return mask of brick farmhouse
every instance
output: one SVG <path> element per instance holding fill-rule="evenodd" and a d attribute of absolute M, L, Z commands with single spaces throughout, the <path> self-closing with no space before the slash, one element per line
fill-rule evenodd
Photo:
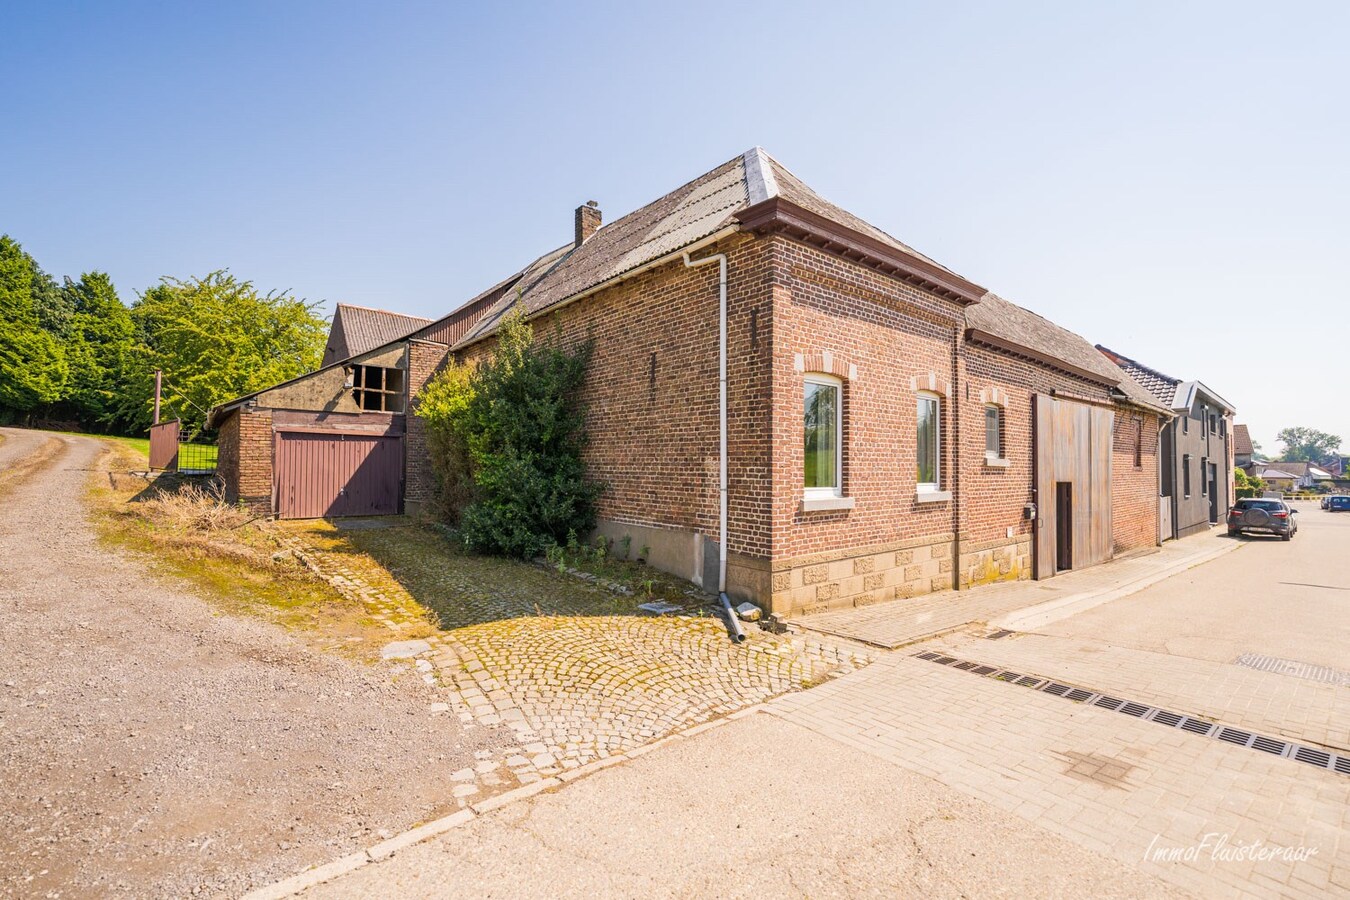
<path fill-rule="evenodd" d="M 333 326 L 337 350 L 313 373 L 223 405 L 212 412 L 228 498 L 261 512 L 292 517 L 409 512 L 432 499 L 435 485 L 416 408 L 417 392 L 448 358 L 469 363 L 493 352 L 495 329 L 507 312 L 520 311 L 543 333 L 595 342 L 586 388 L 589 472 L 606 487 L 599 501 L 600 533 L 650 547 L 649 563 L 782 616 L 1057 573 L 1158 544 L 1161 536 L 1159 435 L 1175 413 L 1087 340 L 977 285 L 821 197 L 757 147 L 609 225 L 591 203 L 575 211 L 574 238 L 434 322 L 390 315 L 379 327 L 354 324 L 352 307 L 340 308 Z"/>

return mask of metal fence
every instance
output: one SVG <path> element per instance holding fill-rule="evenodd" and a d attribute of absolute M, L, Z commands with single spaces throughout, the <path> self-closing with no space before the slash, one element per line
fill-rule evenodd
<path fill-rule="evenodd" d="M 214 473 L 217 469 L 218 449 L 213 436 L 202 433 L 188 435 L 184 433 L 179 419 L 153 425 L 150 430 L 150 469 L 197 475 Z"/>

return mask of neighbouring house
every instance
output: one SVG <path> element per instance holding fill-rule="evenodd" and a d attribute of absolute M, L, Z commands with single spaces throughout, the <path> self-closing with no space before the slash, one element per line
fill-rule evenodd
<path fill-rule="evenodd" d="M 1160 480 L 1159 535 L 1162 540 L 1184 537 L 1205 530 L 1221 521 L 1235 498 L 1233 424 L 1234 407 L 1202 382 L 1174 378 L 1098 344 L 1098 349 L 1134 381 L 1143 387 L 1159 402 L 1172 410 L 1175 415 L 1163 428 L 1160 438 L 1161 476 Z"/>
<path fill-rule="evenodd" d="M 213 410 L 227 495 L 261 512 L 290 518 L 412 511 L 432 497 L 434 479 L 416 411 L 416 393 L 445 361 L 473 362 L 493 352 L 496 327 L 508 313 L 521 312 L 545 335 L 595 342 L 586 384 L 589 473 L 605 486 L 598 503 L 600 533 L 649 547 L 649 563 L 782 616 L 1010 579 L 1045 578 L 1158 543 L 1159 434 L 1175 412 L 1082 338 L 990 292 L 819 196 L 758 147 L 608 225 L 593 202 L 574 211 L 573 238 L 440 319 Z"/>
<path fill-rule="evenodd" d="M 1310 462 L 1276 461 L 1271 463 L 1255 464 L 1252 471 L 1266 483 L 1267 488 L 1274 490 L 1297 491 L 1315 490 L 1321 485 L 1331 485 L 1335 479 L 1334 474 Z"/>
<path fill-rule="evenodd" d="M 1233 444 L 1234 466 L 1245 471 L 1250 467 L 1254 460 L 1254 450 L 1247 424 L 1234 424 L 1232 428 Z"/>

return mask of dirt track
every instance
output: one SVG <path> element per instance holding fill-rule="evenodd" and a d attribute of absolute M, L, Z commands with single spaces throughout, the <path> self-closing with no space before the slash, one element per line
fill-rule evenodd
<path fill-rule="evenodd" d="M 57 457 L 7 486 L 0 512 L 0 826 L 7 837 L 0 851 L 0 895 L 185 895 L 199 892 L 235 894 L 370 844 L 380 830 L 399 831 L 441 810 L 451 794 L 444 774 L 473 762 L 473 750 L 452 718 L 427 714 L 431 696 L 414 683 L 396 686 L 382 673 L 307 649 L 276 626 L 222 614 L 180 583 L 146 577 L 144 563 L 100 547 L 86 518 L 83 494 L 102 447 L 92 439 L 61 437 Z M 0 473 L 42 450 L 49 436 L 4 428 Z"/>

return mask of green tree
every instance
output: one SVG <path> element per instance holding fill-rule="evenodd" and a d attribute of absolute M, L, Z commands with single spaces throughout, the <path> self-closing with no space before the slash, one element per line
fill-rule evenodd
<path fill-rule="evenodd" d="M 1242 468 L 1235 468 L 1234 471 L 1236 496 L 1240 498 L 1259 496 L 1265 489 L 1264 483 L 1261 479 L 1250 476 Z"/>
<path fill-rule="evenodd" d="M 1276 439 L 1285 446 L 1281 459 L 1287 461 L 1305 461 L 1319 463 L 1336 453 L 1341 443 L 1341 437 L 1307 427 L 1289 427 L 1280 431 Z"/>
<path fill-rule="evenodd" d="M 167 278 L 143 293 L 130 309 L 137 334 L 137 346 L 130 362 L 128 388 L 118 413 L 142 429 L 151 422 L 153 371 L 158 368 L 165 372 L 164 399 L 166 414 L 181 417 L 189 431 L 201 427 L 207 411 L 214 405 L 294 377 L 318 367 L 327 335 L 327 322 L 315 312 L 317 304 L 292 297 L 286 292 L 261 293 L 251 284 L 223 270 L 187 280 Z"/>
<path fill-rule="evenodd" d="M 34 297 L 34 287 L 43 290 L 45 275 L 19 244 L 7 235 L 0 235 L 0 417 L 26 416 L 38 407 L 55 402 L 63 396 L 68 376 L 67 364 L 57 339 L 41 327 Z"/>
<path fill-rule="evenodd" d="M 88 272 L 77 281 L 66 280 L 61 307 L 69 310 L 65 341 L 65 354 L 70 366 L 70 382 L 67 394 L 67 402 L 83 426 L 91 430 L 118 432 L 130 430 L 136 424 L 126 416 L 128 390 L 135 381 L 133 374 L 136 330 L 130 312 L 120 299 L 108 275 L 101 272 Z"/>
<path fill-rule="evenodd" d="M 600 487 L 587 480 L 582 455 L 585 446 L 584 411 L 577 399 L 592 351 L 589 342 L 573 350 L 563 348 L 560 339 L 537 345 L 531 328 L 519 317 L 511 317 L 499 327 L 495 354 L 469 375 L 454 367 L 441 374 L 419 396 L 419 414 L 430 414 L 432 432 L 442 433 L 433 442 L 449 449 L 442 475 L 449 482 L 450 494 L 468 500 L 459 518 L 462 537 L 471 550 L 526 559 L 567 540 L 569 533 L 586 533 L 594 526 L 594 502 Z"/>

